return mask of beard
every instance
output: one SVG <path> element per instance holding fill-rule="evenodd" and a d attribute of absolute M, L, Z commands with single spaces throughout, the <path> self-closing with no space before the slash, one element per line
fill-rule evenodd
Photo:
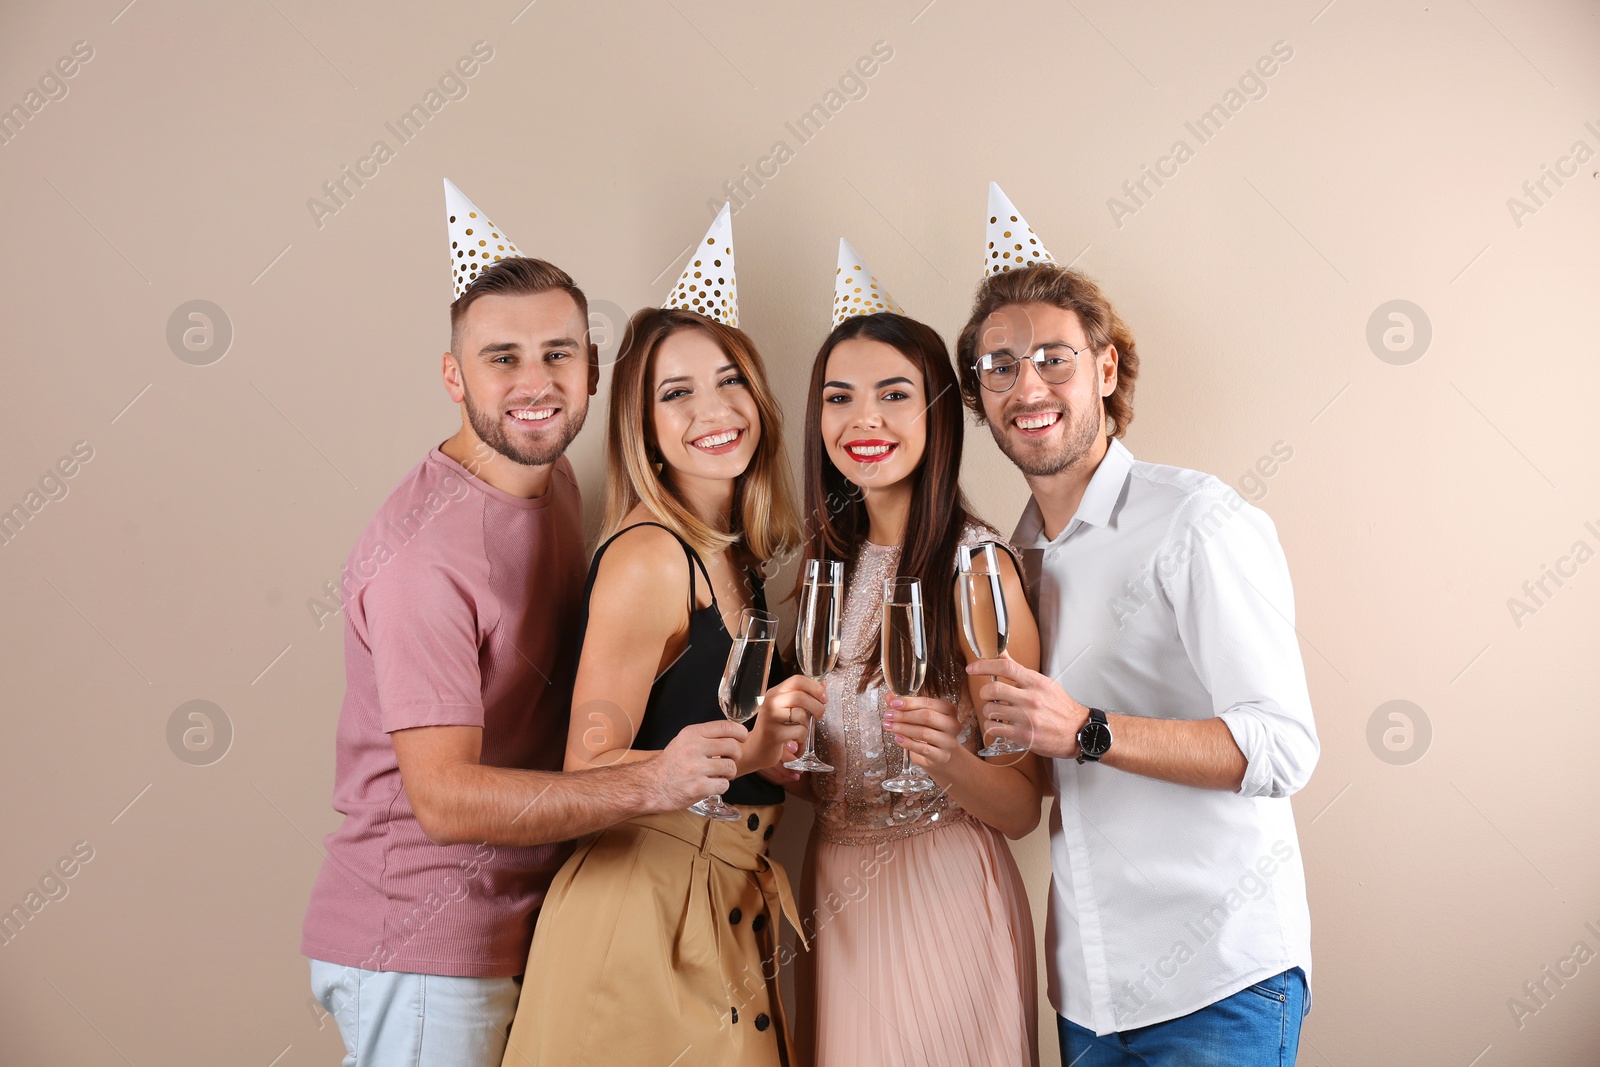
<path fill-rule="evenodd" d="M 1039 407 L 1010 409 L 1004 413 L 1004 422 L 1000 424 L 987 420 L 991 433 L 1000 449 L 1025 476 L 1046 477 L 1058 474 L 1074 465 L 1090 454 L 1102 430 L 1100 407 L 1096 407 L 1075 414 L 1070 408 Z M 1060 410 L 1064 425 L 1058 443 L 1053 446 L 1027 439 L 1014 439 L 1007 429 L 1018 416 Z"/>
<path fill-rule="evenodd" d="M 503 413 L 491 413 L 479 408 L 463 384 L 463 397 L 469 421 L 477 436 L 497 453 L 513 462 L 526 466 L 543 466 L 551 464 L 561 457 L 582 428 L 587 414 L 587 406 L 574 417 L 568 407 L 563 406 L 558 414 L 551 417 L 562 422 L 559 441 L 524 449 L 510 439 L 503 422 Z M 528 406 L 524 403 L 508 405 L 512 408 Z"/>

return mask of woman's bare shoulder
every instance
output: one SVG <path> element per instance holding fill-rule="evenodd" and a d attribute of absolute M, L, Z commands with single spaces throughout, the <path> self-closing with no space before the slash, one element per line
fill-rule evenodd
<path fill-rule="evenodd" d="M 606 548 L 595 578 L 595 595 L 618 588 L 630 591 L 645 589 L 657 592 L 684 584 L 686 559 L 683 547 L 669 529 L 653 524 L 657 521 L 651 513 L 641 507 L 630 512 Z"/>

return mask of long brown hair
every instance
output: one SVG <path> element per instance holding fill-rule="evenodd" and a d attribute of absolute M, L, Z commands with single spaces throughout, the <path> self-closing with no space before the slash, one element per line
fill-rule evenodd
<path fill-rule="evenodd" d="M 947 697 L 958 693 L 965 681 L 954 594 L 956 552 L 964 529 L 974 518 L 959 485 L 963 443 L 962 400 L 948 350 L 936 331 L 921 322 L 888 312 L 850 317 L 834 329 L 819 349 L 812 368 L 804 438 L 805 551 L 810 558 L 844 560 L 849 579 L 871 525 L 861 490 L 846 478 L 829 457 L 820 432 L 823 390 L 830 353 L 842 342 L 858 337 L 881 342 L 901 353 L 921 372 L 929 402 L 924 414 L 927 440 L 921 464 L 911 475 L 912 497 L 896 574 L 921 580 L 929 657 L 929 691 Z"/>
<path fill-rule="evenodd" d="M 755 562 L 764 562 L 789 551 L 798 541 L 800 530 L 783 442 L 781 411 L 766 379 L 762 361 L 752 341 L 741 331 L 686 310 L 647 308 L 636 313 L 627 326 L 615 364 L 610 393 L 606 446 L 607 466 L 604 538 L 617 531 L 629 512 L 640 503 L 705 557 L 741 544 Z M 703 331 L 727 356 L 747 383 L 760 415 L 760 438 L 748 468 L 736 479 L 729 532 L 718 531 L 687 506 L 670 482 L 670 473 L 652 456 L 654 433 L 650 384 L 656 355 L 662 342 L 674 333 L 694 329 Z"/>
<path fill-rule="evenodd" d="M 1117 382 L 1113 392 L 1102 399 L 1110 437 L 1123 437 L 1134 415 L 1133 398 L 1140 363 L 1133 334 L 1098 285 L 1083 273 L 1056 265 L 1041 263 L 992 275 L 979 286 L 968 321 L 957 339 L 956 352 L 959 378 L 966 405 L 980 421 L 985 417 L 974 361 L 985 353 L 979 335 L 983 322 L 998 309 L 1015 304 L 1043 303 L 1076 313 L 1092 349 L 1097 355 L 1111 344 L 1118 352 Z"/>

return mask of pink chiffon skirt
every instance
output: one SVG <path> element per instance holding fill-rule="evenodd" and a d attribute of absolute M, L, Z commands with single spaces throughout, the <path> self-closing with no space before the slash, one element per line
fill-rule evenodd
<path fill-rule="evenodd" d="M 801 909 L 813 939 L 811 953 L 801 953 L 797 975 L 798 1023 L 796 1037 L 802 1063 L 822 1067 L 968 1067 L 972 1065 L 1037 1065 L 1037 1006 L 1034 935 L 1026 892 L 1007 844 L 999 833 L 970 817 L 917 836 L 865 845 L 838 845 L 812 837 L 808 850 Z"/>

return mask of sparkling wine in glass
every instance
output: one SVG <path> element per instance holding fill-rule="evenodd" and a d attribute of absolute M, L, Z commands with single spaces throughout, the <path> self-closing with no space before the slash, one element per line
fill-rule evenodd
<path fill-rule="evenodd" d="M 806 561 L 797 618 L 796 649 L 800 672 L 819 683 L 835 666 L 839 652 L 843 585 L 842 562 L 811 559 Z M 818 757 L 815 751 L 815 719 L 808 722 L 805 752 L 783 765 L 795 771 L 828 772 L 836 769 Z"/>
<path fill-rule="evenodd" d="M 998 547 L 992 542 L 984 542 L 971 548 L 961 547 L 957 555 L 958 598 L 963 630 L 969 645 L 979 659 L 995 659 L 1004 655 L 1007 647 L 1009 626 Z M 986 757 L 1026 753 L 1029 747 L 997 736 L 977 754 Z"/>
<path fill-rule="evenodd" d="M 915 578 L 897 578 L 885 579 L 881 631 L 881 663 L 886 686 L 894 697 L 916 696 L 920 691 L 926 676 L 928 656 L 920 582 Z M 883 781 L 882 789 L 899 793 L 925 792 L 935 788 L 935 783 L 925 770 L 911 760 L 909 751 L 902 749 L 902 768 L 900 773 Z"/>
<path fill-rule="evenodd" d="M 740 614 L 739 633 L 734 637 L 718 692 L 719 705 L 724 715 L 732 722 L 746 723 L 755 716 L 764 701 L 777 626 L 777 619 L 768 613 L 754 609 L 743 609 Z M 713 795 L 689 807 L 689 811 L 715 820 L 732 821 L 742 818 L 740 811 Z"/>

